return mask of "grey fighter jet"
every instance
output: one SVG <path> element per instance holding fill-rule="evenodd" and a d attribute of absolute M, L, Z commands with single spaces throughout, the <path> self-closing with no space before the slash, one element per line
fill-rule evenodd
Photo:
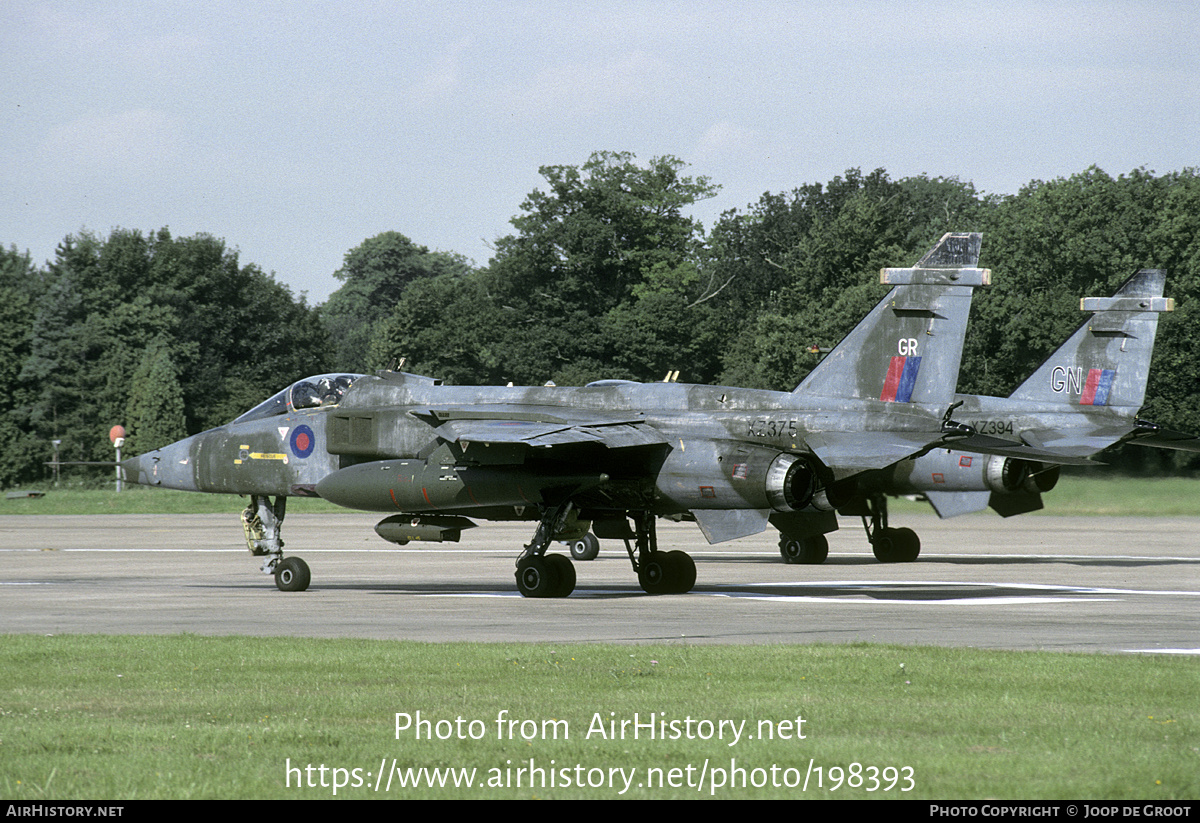
<path fill-rule="evenodd" d="M 655 535 L 656 517 L 695 521 L 710 543 L 760 533 L 772 522 L 810 560 L 824 560 L 823 533 L 835 528 L 840 494 L 860 476 L 876 474 L 949 447 L 973 434 L 950 418 L 972 292 L 990 281 L 989 271 L 977 268 L 980 234 L 948 234 L 912 268 L 884 269 L 880 279 L 894 288 L 791 393 L 714 386 L 601 381 L 577 388 L 446 386 L 436 379 L 392 370 L 373 375 L 331 374 L 298 381 L 228 424 L 123 462 L 129 478 L 150 486 L 250 496 L 243 520 L 249 547 L 282 591 L 305 590 L 311 573 L 302 559 L 284 556 L 280 530 L 289 496 L 317 496 L 350 508 L 389 513 L 376 530 L 391 542 L 457 540 L 473 519 L 537 521 L 536 531 L 516 561 L 516 585 L 525 597 L 561 597 L 572 593 L 576 575 L 570 559 L 546 549 L 587 535 L 622 540 L 642 589 L 650 593 L 687 593 L 695 583 L 695 563 L 684 551 L 659 552 Z M 912 551 L 908 531 L 889 529 L 878 514 L 872 540 Z"/>

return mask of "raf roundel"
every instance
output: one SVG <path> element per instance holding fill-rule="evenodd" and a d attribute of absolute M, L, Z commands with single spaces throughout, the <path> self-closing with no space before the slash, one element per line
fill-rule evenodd
<path fill-rule="evenodd" d="M 295 428 L 290 437 L 290 445 L 292 453 L 299 458 L 305 458 L 311 455 L 315 445 L 315 437 L 311 428 L 306 425 L 300 425 Z"/>

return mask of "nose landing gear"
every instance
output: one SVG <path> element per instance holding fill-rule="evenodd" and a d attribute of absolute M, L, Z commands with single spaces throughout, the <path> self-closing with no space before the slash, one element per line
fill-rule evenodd
<path fill-rule="evenodd" d="M 241 516 L 248 549 L 252 556 L 265 557 L 262 567 L 263 573 L 274 576 L 277 588 L 281 591 L 290 592 L 306 591 L 311 581 L 311 572 L 306 562 L 297 557 L 284 558 L 282 553 L 284 544 L 281 537 L 281 525 L 286 513 L 286 497 L 278 496 L 273 504 L 268 496 L 252 495 L 248 504 Z"/>

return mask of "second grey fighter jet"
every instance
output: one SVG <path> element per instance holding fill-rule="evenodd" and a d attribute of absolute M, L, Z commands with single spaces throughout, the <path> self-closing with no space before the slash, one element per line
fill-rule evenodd
<path fill-rule="evenodd" d="M 941 518 L 992 508 L 1005 517 L 1043 508 L 1041 495 L 1056 486 L 1061 465 L 1086 463 L 1104 449 L 1126 442 L 1200 452 L 1200 441 L 1190 435 L 1166 430 L 1137 418 L 1143 404 L 1159 316 L 1174 309 L 1173 300 L 1164 296 L 1165 271 L 1145 268 L 1126 281 L 1111 298 L 1082 298 L 1080 308 L 1090 314 L 1077 331 L 1007 398 L 957 394 L 945 420 L 947 429 L 958 428 L 965 435 L 950 446 L 902 460 L 882 470 L 862 473 L 829 489 L 841 514 L 862 515 L 877 558 L 887 563 L 916 559 L 920 540 L 909 529 L 887 529 L 887 496 L 918 494 L 927 499 Z M 822 562 L 824 537 L 793 538 L 784 533 L 780 550 L 787 562 Z M 821 525 L 831 531 L 837 528 L 837 520 L 827 517 Z M 816 526 L 812 512 L 800 514 Z"/>

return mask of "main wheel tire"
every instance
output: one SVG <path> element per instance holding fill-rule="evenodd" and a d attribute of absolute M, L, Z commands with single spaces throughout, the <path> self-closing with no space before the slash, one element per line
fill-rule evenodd
<path fill-rule="evenodd" d="M 800 562 L 800 558 L 803 550 L 803 544 L 800 539 L 781 535 L 779 543 L 780 554 L 784 562 L 788 564 L 796 564 Z"/>
<path fill-rule="evenodd" d="M 569 547 L 572 558 L 578 561 L 589 561 L 595 559 L 598 555 L 600 547 L 599 540 L 589 532 L 581 538 L 570 542 Z"/>
<path fill-rule="evenodd" d="M 667 575 L 668 593 L 682 594 L 690 591 L 694 586 L 696 579 L 696 567 L 693 559 L 685 552 L 676 550 L 667 552 L 663 559 L 667 566 Z"/>
<path fill-rule="evenodd" d="M 555 554 L 546 554 L 544 558 L 546 565 L 557 577 L 557 585 L 553 593 L 548 596 L 557 597 L 568 597 L 572 592 L 576 583 L 576 573 L 572 563 L 566 556 Z"/>
<path fill-rule="evenodd" d="M 828 543 L 825 535 L 817 535 L 804 538 L 798 538 L 781 535 L 779 544 L 781 556 L 787 564 L 810 564 L 815 565 L 823 563 L 828 555 Z"/>
<path fill-rule="evenodd" d="M 638 577 L 640 586 L 649 594 L 664 594 L 669 592 L 670 571 L 671 563 L 664 560 L 664 553 L 656 553 L 647 559 L 643 559 L 639 564 Z"/>
<path fill-rule="evenodd" d="M 274 573 L 275 581 L 278 589 L 287 592 L 293 592 L 306 591 L 311 581 L 311 572 L 306 562 L 297 557 L 288 557 L 277 564 Z"/>
<path fill-rule="evenodd" d="M 519 591 L 523 596 L 531 598 L 539 598 L 552 597 L 558 589 L 559 577 L 557 570 L 542 557 L 534 556 L 525 558 L 517 563 L 516 580 Z"/>
<path fill-rule="evenodd" d="M 902 537 L 897 537 L 897 533 L 901 530 L 888 528 L 877 533 L 872 543 L 873 552 L 878 561 L 884 563 L 892 563 L 899 562 L 902 556 L 901 549 Z"/>
<path fill-rule="evenodd" d="M 920 537 L 911 529 L 907 528 L 894 529 L 895 534 L 893 538 L 896 548 L 896 562 L 913 562 L 918 558 L 920 551 Z"/>

